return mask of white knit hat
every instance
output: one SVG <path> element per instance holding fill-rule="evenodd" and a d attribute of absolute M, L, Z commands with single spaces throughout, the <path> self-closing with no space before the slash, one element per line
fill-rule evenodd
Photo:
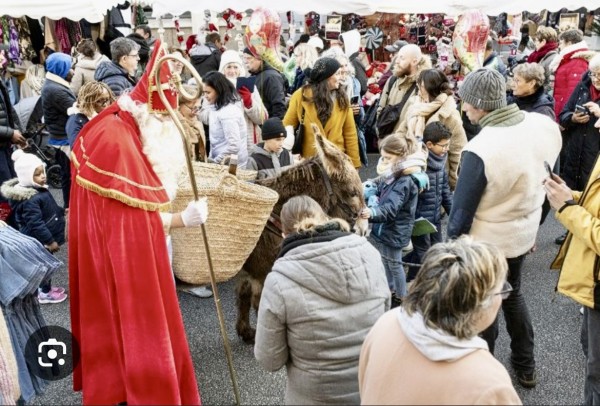
<path fill-rule="evenodd" d="M 324 48 L 324 44 L 321 38 L 317 36 L 313 36 L 308 40 L 307 44 L 316 48 L 319 50 L 323 50 Z"/>
<path fill-rule="evenodd" d="M 219 68 L 219 72 L 224 74 L 225 67 L 231 63 L 235 63 L 239 65 L 240 69 L 240 76 L 242 77 L 246 76 L 246 74 L 239 51 L 227 50 L 221 54 L 221 59 Z"/>
<path fill-rule="evenodd" d="M 14 163 L 14 167 L 20 186 L 25 187 L 41 186 L 33 182 L 33 176 L 36 169 L 41 166 L 46 166 L 35 154 L 25 153 L 22 149 L 17 149 L 11 156 Z"/>

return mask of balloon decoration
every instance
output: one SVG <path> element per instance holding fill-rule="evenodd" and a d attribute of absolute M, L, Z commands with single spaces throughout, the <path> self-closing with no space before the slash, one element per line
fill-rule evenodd
<path fill-rule="evenodd" d="M 383 41 L 383 31 L 378 27 L 372 27 L 366 30 L 365 36 L 365 42 L 366 48 L 373 50 L 378 48 L 382 45 Z"/>
<path fill-rule="evenodd" d="M 489 18 L 482 12 L 478 10 L 470 10 L 460 16 L 454 30 L 453 41 L 453 46 L 454 54 L 469 71 L 473 71 L 483 66 L 485 48 L 490 28 Z"/>
<path fill-rule="evenodd" d="M 278 13 L 273 10 L 261 8 L 256 8 L 249 19 L 244 38 L 244 42 L 255 57 L 260 58 L 279 71 L 283 71 L 284 64 L 278 53 L 281 30 L 281 22 Z"/>

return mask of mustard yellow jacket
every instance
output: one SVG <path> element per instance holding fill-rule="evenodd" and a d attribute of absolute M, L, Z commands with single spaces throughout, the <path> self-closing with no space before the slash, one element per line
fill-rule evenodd
<path fill-rule="evenodd" d="M 303 101 L 303 95 L 310 100 L 312 96 L 312 92 L 310 88 L 299 88 L 292 96 L 289 103 L 289 107 L 283 120 L 284 126 L 290 126 L 297 128 L 302 115 L 302 109 L 304 109 L 304 139 L 302 151 L 302 157 L 307 158 L 316 155 L 315 142 L 315 136 L 309 123 L 314 123 L 318 126 L 321 133 L 330 141 L 334 144 L 350 158 L 357 169 L 361 166 L 359 151 L 357 131 L 352 111 L 349 107 L 345 112 L 341 108 L 336 100 L 331 115 L 324 128 L 318 117 L 316 106 L 312 103 Z"/>
<path fill-rule="evenodd" d="M 575 206 L 567 206 L 559 214 L 557 210 L 555 217 L 568 229 L 569 233 L 552 264 L 551 269 L 560 269 L 560 273 L 557 290 L 568 297 L 585 306 L 596 309 L 600 309 L 600 284 L 596 285 L 599 278 L 600 263 L 599 259 L 600 251 L 600 160 L 597 159 L 584 192 L 573 192 L 573 199 L 579 203 Z"/>

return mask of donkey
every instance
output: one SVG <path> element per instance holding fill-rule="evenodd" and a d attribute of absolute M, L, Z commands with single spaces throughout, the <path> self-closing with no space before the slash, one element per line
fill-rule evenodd
<path fill-rule="evenodd" d="M 343 218 L 363 236 L 367 230 L 367 221 L 359 218 L 359 214 L 364 205 L 361 180 L 350 159 L 333 144 L 321 136 L 317 126 L 312 124 L 316 140 L 317 155 L 285 170 L 277 177 L 257 181 L 258 184 L 268 187 L 278 192 L 279 200 L 274 206 L 272 218 L 278 219 L 283 204 L 293 196 L 307 195 L 316 200 L 330 217 Z M 283 239 L 277 219 L 265 227 L 255 248 L 244 264 L 237 287 L 237 296 L 238 316 L 236 328 L 238 334 L 246 343 L 254 343 L 255 328 L 251 327 L 249 318 L 251 306 L 257 311 L 264 282 L 274 263 Z"/>

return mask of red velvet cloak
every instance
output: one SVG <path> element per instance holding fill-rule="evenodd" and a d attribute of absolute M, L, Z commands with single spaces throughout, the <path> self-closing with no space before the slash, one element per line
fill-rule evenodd
<path fill-rule="evenodd" d="M 129 404 L 200 404 L 199 393 L 169 262 L 164 232 L 158 210 L 169 207 L 169 198 L 142 150 L 139 130 L 131 114 L 121 111 L 115 104 L 106 109 L 83 128 L 72 152 L 72 184 L 69 217 L 69 257 L 71 324 L 73 333 L 81 348 L 81 361 L 74 373 L 74 390 L 83 390 L 83 403 L 88 404 L 115 404 L 125 401 Z"/>

